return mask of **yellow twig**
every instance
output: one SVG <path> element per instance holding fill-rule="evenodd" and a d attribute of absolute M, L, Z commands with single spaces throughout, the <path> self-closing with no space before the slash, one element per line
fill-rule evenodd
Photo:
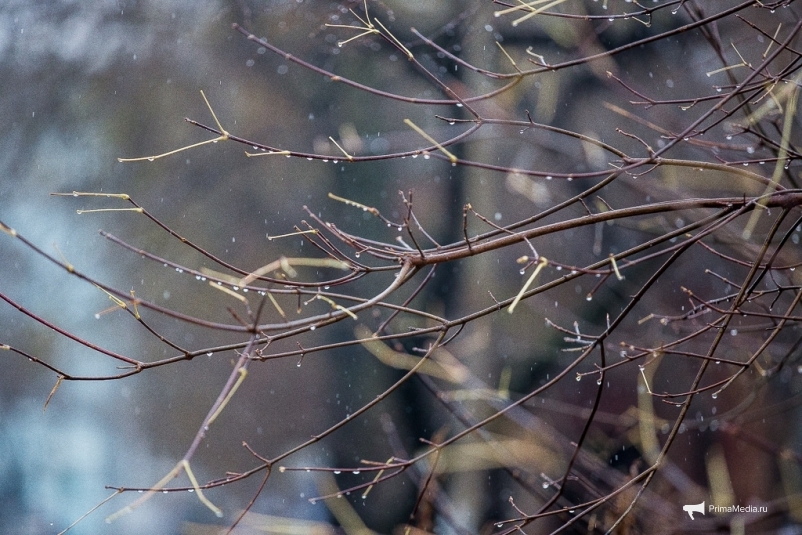
<path fill-rule="evenodd" d="M 235 393 L 241 385 L 247 375 L 247 370 L 245 367 L 241 367 L 236 371 L 239 373 L 239 377 L 220 405 L 209 419 L 207 425 L 211 425 L 227 405 Z"/>
<path fill-rule="evenodd" d="M 291 152 L 287 150 L 280 151 L 272 151 L 256 153 L 250 153 L 246 151 L 245 153 L 247 157 L 269 156 L 272 155 L 284 155 L 288 156 L 291 155 Z"/>
<path fill-rule="evenodd" d="M 355 320 L 359 320 L 358 319 L 357 315 L 348 309 L 338 304 L 331 299 L 327 297 L 320 294 L 317 294 L 315 297 L 316 299 L 325 301 L 333 308 L 337 310 L 341 311 L 348 315 Z"/>
<path fill-rule="evenodd" d="M 346 157 L 349 161 L 353 161 L 353 157 L 346 152 L 344 148 L 339 145 L 336 140 L 335 140 L 330 136 L 329 135 L 329 140 L 331 140 L 335 145 Z"/>
<path fill-rule="evenodd" d="M 370 207 L 365 205 L 336 195 L 332 193 L 328 193 L 328 197 L 334 200 L 341 202 L 345 204 L 359 208 L 376 216 L 380 215 L 379 214 L 379 210 L 374 207 Z"/>
<path fill-rule="evenodd" d="M 62 383 L 65 378 L 65 375 L 59 375 L 56 382 L 54 386 L 51 390 L 44 404 L 43 408 L 43 412 L 45 412 L 47 407 L 49 404 L 53 396 Z"/>
<path fill-rule="evenodd" d="M 229 139 L 229 133 L 224 129 L 219 121 L 202 89 L 200 92 L 221 134 L 221 135 L 216 138 L 197 143 L 177 149 L 158 155 L 133 158 L 118 158 L 119 163 L 120 162 L 152 161 L 187 150 L 211 143 L 216 143 L 219 141 L 224 141 Z"/>
<path fill-rule="evenodd" d="M 525 293 L 533 282 L 539 273 L 548 263 L 547 259 L 541 255 L 536 268 L 531 275 L 519 292 L 511 304 L 508 309 L 508 313 L 512 314 L 517 305 L 520 301 Z"/>
<path fill-rule="evenodd" d="M 455 165 L 458 161 L 457 157 L 449 151 L 433 138 L 419 127 L 413 123 L 410 119 L 404 119 L 404 123 L 411 127 L 413 129 L 447 156 L 451 163 Z"/>

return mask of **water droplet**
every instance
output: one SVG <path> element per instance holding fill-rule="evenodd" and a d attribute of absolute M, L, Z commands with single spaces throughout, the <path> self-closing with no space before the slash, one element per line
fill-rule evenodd
<path fill-rule="evenodd" d="M 206 353 L 207 357 L 211 357 L 213 356 L 213 352 L 210 351 Z"/>
<path fill-rule="evenodd" d="M 351 472 L 353 473 L 351 474 L 358 475 L 360 474 L 360 470 L 355 470 Z"/>
<path fill-rule="evenodd" d="M 577 382 L 580 382 L 581 380 L 581 375 L 579 374 L 577 374 L 576 379 Z"/>
<path fill-rule="evenodd" d="M 358 258 L 360 257 L 360 253 L 359 252 L 355 252 L 354 255 L 357 259 Z"/>
<path fill-rule="evenodd" d="M 98 319 L 100 319 L 100 315 L 101 314 L 98 313 L 94 314 L 94 318 L 97 320 Z"/>
<path fill-rule="evenodd" d="M 148 161 L 152 162 L 153 160 L 154 162 L 154 158 L 150 157 L 149 156 Z"/>
<path fill-rule="evenodd" d="M 336 475 L 342 474 L 341 473 L 341 471 L 339 470 L 335 470 L 332 472 Z"/>
<path fill-rule="evenodd" d="M 712 392 L 712 396 L 711 394 L 712 399 L 717 399 L 718 395 L 718 392 L 714 392 L 713 394 Z"/>
<path fill-rule="evenodd" d="M 317 328 L 315 327 L 317 326 L 313 325 L 311 326 L 310 327 L 310 331 L 313 331 Z"/>

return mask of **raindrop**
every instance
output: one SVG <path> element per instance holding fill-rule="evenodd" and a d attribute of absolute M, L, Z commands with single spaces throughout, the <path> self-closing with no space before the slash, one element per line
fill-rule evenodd
<path fill-rule="evenodd" d="M 310 331 L 313 331 L 317 328 L 315 327 L 317 326 L 313 325 L 311 326 L 310 327 Z"/>
<path fill-rule="evenodd" d="M 153 160 L 154 162 L 154 158 L 150 157 L 149 156 L 148 161 L 152 162 Z"/>
<path fill-rule="evenodd" d="M 713 392 L 711 396 L 713 399 L 717 399 L 718 395 L 718 392 Z"/>
<path fill-rule="evenodd" d="M 213 356 L 213 352 L 210 351 L 205 354 L 209 357 L 212 357 Z"/>
<path fill-rule="evenodd" d="M 360 471 L 359 470 L 355 470 L 351 472 L 355 475 L 361 474 L 360 473 Z"/>
<path fill-rule="evenodd" d="M 332 472 L 336 475 L 342 474 L 341 473 L 341 471 L 339 470 L 335 470 Z"/>

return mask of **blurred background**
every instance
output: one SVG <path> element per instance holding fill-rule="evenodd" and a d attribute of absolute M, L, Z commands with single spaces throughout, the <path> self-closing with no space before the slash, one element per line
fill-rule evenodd
<path fill-rule="evenodd" d="M 329 192 L 376 208 L 395 221 L 407 211 L 397 192 L 412 192 L 417 217 L 434 239 L 443 244 L 462 240 L 462 207 L 467 203 L 499 226 L 523 219 L 588 187 L 591 182 L 541 179 L 461 167 L 423 158 L 347 164 L 328 136 L 343 141 L 351 153 L 363 155 L 418 149 L 426 143 L 402 123 L 408 117 L 439 140 L 465 129 L 433 117 L 467 118 L 457 106 L 416 106 L 371 96 L 312 73 L 248 40 L 230 27 L 235 22 L 307 62 L 377 89 L 419 99 L 445 96 L 388 43 L 368 37 L 339 48 L 336 43 L 357 33 L 324 24 L 352 24 L 362 2 L 304 2 L 300 0 L 55 2 L 6 0 L 0 8 L 0 220 L 47 253 L 74 265 L 78 271 L 149 301 L 212 321 L 233 322 L 225 308 L 238 303 L 189 276 L 118 247 L 98 234 L 99 228 L 155 255 L 193 269 L 217 267 L 136 212 L 75 213 L 81 209 L 126 207 L 119 199 L 50 196 L 59 192 L 126 193 L 178 234 L 231 263 L 251 271 L 280 257 L 305 254 L 303 239 L 267 240 L 309 219 L 303 207 L 347 231 L 391 243 L 398 234 L 370 215 L 329 199 Z M 5 351 L 0 366 L 0 532 L 57 534 L 112 493 L 107 487 L 150 487 L 180 460 L 229 374 L 235 353 L 221 352 L 114 381 L 65 382 L 43 410 L 57 374 Z M 266 458 L 287 450 L 354 412 L 403 375 L 380 364 L 364 350 L 347 349 L 256 365 L 191 462 L 201 483 L 259 464 L 242 446 L 243 440 Z M 553 18 L 512 27 L 491 2 L 391 1 L 369 2 L 369 9 L 434 72 L 464 95 L 480 94 L 503 85 L 445 60 L 414 37 L 411 26 L 471 64 L 498 72 L 513 72 L 497 41 L 523 64 L 528 46 L 552 63 L 599 52 L 689 22 L 684 12 L 656 17 L 650 29 L 638 21 L 593 22 Z M 605 75 L 609 70 L 658 99 L 713 92 L 708 72 L 723 65 L 696 32 L 574 69 L 537 76 L 477 108 L 491 117 L 542 122 L 602 139 L 634 153 L 643 150 L 636 140 L 617 137 L 613 129 L 622 124 L 659 148 L 661 135 L 600 105 L 604 101 L 629 110 L 632 95 Z M 544 316 L 565 327 L 578 320 L 597 327 L 624 305 L 636 285 L 601 290 L 590 304 L 585 298 L 598 281 L 589 278 L 523 303 L 520 315 L 482 319 L 450 348 L 484 386 L 526 394 L 574 357 L 560 352 L 563 335 L 544 326 Z M 0 292 L 34 314 L 96 345 L 147 362 L 176 355 L 96 290 L 3 233 L 0 237 Z M 411 381 L 373 412 L 285 462 L 292 466 L 358 466 L 361 460 L 385 461 L 401 445 L 411 454 L 439 432 L 455 433 L 454 424 L 426 389 Z M 257 492 L 262 475 L 206 493 L 227 515 L 219 521 L 193 496 L 175 493 L 157 497 L 109 527 L 102 519 L 134 499 L 130 493 L 114 499 L 75 526 L 69 533 L 215 533 L 214 525 L 227 526 Z M 565 137 L 507 127 L 488 127 L 454 151 L 462 158 L 513 167 L 568 173 L 605 169 L 611 159 Z M 441 267 L 421 299 L 421 308 L 452 319 L 492 304 L 487 291 L 499 299 L 515 295 L 524 280 L 514 259 L 531 251 L 524 246 Z M 110 375 L 118 363 L 57 334 L 5 302 L 0 304 L 0 340 L 78 376 Z M 448 482 L 455 522 L 439 532 L 473 533 L 492 520 L 516 515 L 507 502 L 516 485 L 488 470 L 456 469 Z M 275 473 L 251 511 L 264 515 L 332 523 L 330 509 L 307 500 L 323 493 L 315 473 Z M 631 246 L 643 237 L 638 229 L 603 227 L 578 230 L 536 243 L 540 255 L 579 266 Z M 630 204 L 699 194 L 752 194 L 761 189 L 722 175 L 700 183 L 667 171 L 647 188 L 632 181 L 608 190 L 608 201 Z M 154 155 L 214 137 L 183 119 L 214 125 L 200 89 L 229 133 L 283 149 L 330 154 L 337 163 L 273 156 L 246 158 L 244 146 L 229 142 L 208 145 L 151 162 L 120 163 L 116 159 Z M 402 475 L 353 505 L 371 529 L 387 533 L 406 521 L 418 490 Z M 595 381 L 573 382 L 553 391 L 546 420 L 574 439 L 595 393 Z M 148 312 L 146 319 L 168 338 L 191 351 L 243 340 Z M 764 452 L 734 485 L 738 500 L 769 499 L 778 473 L 760 471 L 772 458 Z M 722 440 L 703 424 L 697 436 L 680 444 L 695 491 L 706 486 L 704 460 L 686 455 Z M 620 416 L 637 403 L 636 370 L 615 372 L 607 411 Z M 624 474 L 614 450 L 638 457 L 624 436 L 627 425 L 611 419 L 606 439 L 593 445 L 602 460 Z M 637 112 L 669 131 L 679 132 L 698 111 L 661 108 Z M 670 283 L 644 304 L 675 312 L 688 298 Z M 779 420 L 763 421 L 763 438 L 798 445 L 799 433 Z M 303 339 L 304 345 L 353 337 L 352 326 L 343 324 Z M 788 375 L 781 390 L 758 395 L 796 400 L 800 380 Z M 740 54 L 760 55 L 767 43 L 753 34 L 738 43 Z M 699 421 L 726 409 L 707 400 L 692 414 Z M 383 278 L 364 282 L 357 291 L 366 296 L 388 284 Z M 600 2 L 573 5 L 580 12 L 603 13 Z M 474 217 L 468 227 L 473 234 L 490 229 Z M 639 332 L 660 338 L 654 321 Z M 678 228 L 682 221 L 659 221 L 659 228 Z M 796 403 L 791 400 L 786 417 L 799 418 Z M 610 0 L 610 13 L 632 4 Z M 683 386 L 664 377 L 665 389 Z M 691 258 L 682 269 L 699 270 Z"/>

